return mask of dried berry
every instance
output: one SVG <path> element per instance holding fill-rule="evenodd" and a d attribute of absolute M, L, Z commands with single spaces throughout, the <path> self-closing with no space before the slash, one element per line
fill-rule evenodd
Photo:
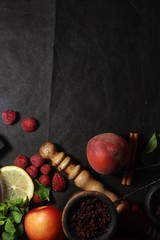
<path fill-rule="evenodd" d="M 18 155 L 18 156 L 14 161 L 14 165 L 23 169 L 25 169 L 27 167 L 28 163 L 28 161 L 26 157 L 22 155 Z"/>
<path fill-rule="evenodd" d="M 42 175 L 39 177 L 39 181 L 42 185 L 47 186 L 49 186 L 51 182 L 51 180 L 49 176 L 47 175 Z"/>
<path fill-rule="evenodd" d="M 58 173 L 55 173 L 52 179 L 52 187 L 54 191 L 58 191 L 59 192 L 64 190 L 66 186 L 66 181 L 63 176 Z"/>
<path fill-rule="evenodd" d="M 38 169 L 37 168 L 33 166 L 30 166 L 26 168 L 26 172 L 29 174 L 32 179 L 36 178 L 38 174 Z"/>
<path fill-rule="evenodd" d="M 108 211 L 108 207 L 107 205 L 96 198 L 85 198 L 80 200 L 79 204 L 76 205 L 73 209 L 71 213 L 71 215 L 70 224 L 74 231 L 77 238 L 83 239 L 91 239 L 96 238 L 102 235 L 108 231 L 110 222 L 111 222 L 111 217 L 109 212 Z"/>
<path fill-rule="evenodd" d="M 40 170 L 42 174 L 47 175 L 50 173 L 51 169 L 51 165 L 49 164 L 45 164 L 41 166 Z"/>
<path fill-rule="evenodd" d="M 15 122 L 16 116 L 16 112 L 12 110 L 3 110 L 2 114 L 2 118 L 5 124 L 7 125 L 11 125 Z"/>
<path fill-rule="evenodd" d="M 41 167 L 44 163 L 44 159 L 42 158 L 40 154 L 37 154 L 33 155 L 30 159 L 31 164 L 37 168 Z"/>
<path fill-rule="evenodd" d="M 32 118 L 31 117 L 26 117 L 28 118 L 24 118 L 22 121 L 21 125 L 23 130 L 27 132 L 31 132 L 35 130 L 36 125 L 36 121 Z"/>

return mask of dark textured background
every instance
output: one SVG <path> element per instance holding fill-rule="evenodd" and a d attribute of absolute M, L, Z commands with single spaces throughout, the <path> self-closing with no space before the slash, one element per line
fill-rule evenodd
<path fill-rule="evenodd" d="M 160 89 L 159 79 L 160 75 L 159 65 L 160 61 L 160 1 L 97 0 L 61 0 L 57 1 L 51 0 L 18 0 L 12 1 L 4 0 L 0 1 L 0 112 L 5 109 L 12 109 L 18 112 L 18 121 L 12 126 L 6 126 L 0 117 L 0 135 L 7 147 L 1 154 L 0 165 L 12 165 L 15 158 L 18 154 L 26 155 L 28 158 L 39 151 L 40 146 L 47 140 L 54 142 L 61 149 L 67 152 L 73 159 L 75 163 L 79 162 L 83 167 L 91 171 L 93 175 L 121 196 L 159 177 L 159 169 L 155 169 L 143 171 L 137 171 L 134 177 L 133 186 L 129 188 L 121 185 L 122 174 L 111 176 L 105 176 L 99 175 L 92 171 L 87 161 L 86 154 L 86 145 L 90 138 L 97 134 L 105 132 L 113 132 L 119 134 L 128 139 L 129 131 L 140 132 L 141 148 L 155 131 L 160 131 L 159 109 L 160 103 L 159 95 Z M 62 209 L 70 196 L 78 189 L 70 182 L 65 192 L 54 194 L 54 204 Z M 34 117 L 38 120 L 39 126 L 35 132 L 25 133 L 21 128 L 21 120 L 28 116 Z M 145 197 L 146 190 L 129 199 L 142 205 Z"/>

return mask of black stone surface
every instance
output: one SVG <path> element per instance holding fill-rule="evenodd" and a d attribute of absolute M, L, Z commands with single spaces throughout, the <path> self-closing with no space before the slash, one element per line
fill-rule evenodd
<path fill-rule="evenodd" d="M 11 126 L 6 126 L 0 117 L 0 134 L 5 142 L 6 148 L 0 156 L 0 166 L 11 165 L 18 154 L 25 155 L 29 158 L 39 151 L 40 146 L 48 139 L 57 145 L 59 149 L 70 155 L 75 163 L 79 163 L 93 173 L 94 177 L 100 180 L 120 196 L 138 188 L 160 177 L 159 169 L 135 170 L 133 185 L 130 187 L 122 186 L 121 181 L 123 174 L 104 176 L 97 174 L 91 169 L 87 161 L 86 152 L 87 143 L 94 135 L 105 132 L 113 132 L 121 135 L 128 140 L 129 132 L 136 132 L 140 133 L 139 153 L 154 131 L 160 131 L 159 109 L 160 103 L 159 93 L 160 89 L 159 79 L 160 75 L 159 65 L 160 61 L 160 30 L 159 1 L 115 0 L 100 1 L 92 0 L 79 1 L 75 0 L 45 0 L 18 0 L 14 1 L 2 0 L 0 4 L 0 112 L 5 109 L 11 109 L 17 112 L 18 118 L 15 124 Z M 62 209 L 70 196 L 78 190 L 71 181 L 64 193 L 53 193 L 53 203 Z M 21 119 L 29 116 L 36 118 L 39 125 L 35 132 L 27 133 L 21 129 Z M 129 201 L 143 205 L 147 189 L 131 198 Z M 140 160 L 137 156 L 136 165 L 140 165 Z"/>

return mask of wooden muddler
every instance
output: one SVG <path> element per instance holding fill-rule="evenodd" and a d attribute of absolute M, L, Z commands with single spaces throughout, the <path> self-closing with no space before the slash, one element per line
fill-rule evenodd
<path fill-rule="evenodd" d="M 67 175 L 69 180 L 74 180 L 75 185 L 80 188 L 84 190 L 89 190 L 98 191 L 105 194 L 107 196 L 114 202 L 119 199 L 115 193 L 114 193 L 110 191 L 100 182 L 94 179 L 90 173 L 86 170 L 83 170 L 80 165 L 76 165 L 72 163 L 71 159 L 68 155 L 67 157 L 64 152 L 58 152 L 55 145 L 50 142 L 45 142 L 41 147 L 39 151 L 40 155 L 45 159 L 51 160 L 53 167 L 57 167 L 58 171 L 60 171 L 64 170 Z M 122 202 L 117 205 L 116 204 L 116 208 L 119 213 L 124 209 L 124 205 L 123 202 Z"/>

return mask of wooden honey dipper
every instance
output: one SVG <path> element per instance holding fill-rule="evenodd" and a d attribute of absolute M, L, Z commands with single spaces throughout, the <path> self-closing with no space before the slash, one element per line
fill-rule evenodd
<path fill-rule="evenodd" d="M 67 175 L 69 180 L 74 180 L 74 184 L 78 187 L 84 190 L 89 190 L 98 191 L 105 194 L 108 197 L 113 201 L 111 202 L 115 202 L 118 200 L 118 196 L 114 193 L 110 191 L 100 182 L 94 179 L 90 173 L 86 170 L 83 170 L 81 166 L 73 164 L 70 157 L 66 156 L 64 152 L 58 152 L 55 145 L 50 142 L 45 142 L 41 147 L 39 151 L 40 155 L 45 159 L 51 160 L 53 167 L 57 167 L 58 171 L 60 171 L 64 170 Z M 124 208 L 124 204 L 125 203 L 121 202 L 120 203 L 116 205 L 117 212 L 120 213 Z"/>

